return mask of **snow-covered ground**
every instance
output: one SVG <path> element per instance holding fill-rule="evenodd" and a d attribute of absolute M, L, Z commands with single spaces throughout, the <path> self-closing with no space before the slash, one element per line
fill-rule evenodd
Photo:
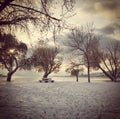
<path fill-rule="evenodd" d="M 0 79 L 0 119 L 120 119 L 120 82 L 116 83 L 110 82 L 92 80 L 92 83 L 87 83 L 87 78 L 83 79 L 85 81 L 75 82 L 75 80 L 73 76 L 73 81 L 66 81 L 69 77 L 61 77 L 66 79 L 65 81 L 56 81 L 55 83 L 39 83 L 37 79 L 28 78 L 24 77 L 25 78 L 18 78 L 14 79 L 11 83 L 6 82 L 4 79 Z"/>

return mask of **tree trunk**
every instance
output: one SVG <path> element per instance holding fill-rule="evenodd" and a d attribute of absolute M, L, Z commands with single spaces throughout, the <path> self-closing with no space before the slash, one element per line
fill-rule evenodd
<path fill-rule="evenodd" d="M 116 75 L 112 75 L 111 77 L 112 78 L 108 77 L 112 80 L 110 81 L 117 82 L 117 78 Z"/>
<path fill-rule="evenodd" d="M 11 82 L 12 73 L 10 72 L 8 72 L 7 77 L 7 82 Z"/>
<path fill-rule="evenodd" d="M 113 78 L 114 76 L 114 82 L 117 82 L 117 78 L 118 78 L 117 72 L 115 72 Z"/>
<path fill-rule="evenodd" d="M 88 81 L 90 84 L 90 70 L 89 61 L 88 63 L 88 69 L 87 67 L 88 73 Z"/>
<path fill-rule="evenodd" d="M 76 76 L 76 80 L 78 83 L 78 76 Z"/>
<path fill-rule="evenodd" d="M 43 78 L 47 78 L 49 74 L 45 73 L 43 77 Z"/>
<path fill-rule="evenodd" d="M 100 66 L 99 67 L 102 71 L 112 82 L 116 82 L 117 80 L 118 79 L 113 76 L 111 75 L 113 74 L 110 74 L 106 71 Z"/>

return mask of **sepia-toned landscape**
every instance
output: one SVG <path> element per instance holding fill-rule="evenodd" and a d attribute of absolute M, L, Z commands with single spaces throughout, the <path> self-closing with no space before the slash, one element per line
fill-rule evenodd
<path fill-rule="evenodd" d="M 120 0 L 41 0 L 0 0 L 0 119 L 120 119 L 120 43 Z"/>

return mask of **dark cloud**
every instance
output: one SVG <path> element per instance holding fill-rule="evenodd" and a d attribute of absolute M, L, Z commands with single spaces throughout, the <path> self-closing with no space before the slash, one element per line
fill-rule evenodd
<path fill-rule="evenodd" d="M 120 19 L 120 0 L 87 0 L 85 1 L 81 0 L 82 2 L 81 1 L 82 7 L 82 9 L 87 12 L 90 13 L 99 14 L 99 13 L 104 15 L 106 17 L 115 18 L 116 19 Z"/>
<path fill-rule="evenodd" d="M 106 1 L 102 2 L 104 1 L 100 2 L 101 8 L 103 8 L 105 10 L 115 10 L 120 8 L 119 4 L 120 6 L 120 1 L 118 0 L 114 1 L 116 0 L 108 0 Z"/>
<path fill-rule="evenodd" d="M 120 42 L 118 39 L 112 38 L 108 36 L 100 36 L 99 38 L 100 46 L 101 48 L 105 48 L 107 46 L 111 43 L 113 43 L 117 41 L 118 42 Z"/>
<path fill-rule="evenodd" d="M 111 26 L 107 26 L 99 30 L 103 33 L 108 34 L 113 34 L 115 29 Z"/>
<path fill-rule="evenodd" d="M 120 33 L 120 24 L 116 23 L 112 23 L 114 24 L 110 24 L 98 30 L 99 31 L 102 33 L 109 35 L 114 34 L 116 30 L 117 31 Z"/>

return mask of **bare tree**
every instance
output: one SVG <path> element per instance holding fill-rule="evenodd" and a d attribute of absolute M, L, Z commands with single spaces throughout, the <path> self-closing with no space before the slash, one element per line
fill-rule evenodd
<path fill-rule="evenodd" d="M 55 24 L 60 28 L 61 27 L 61 23 L 63 18 L 66 13 L 71 11 L 73 7 L 74 1 L 75 0 L 63 0 L 59 2 L 58 0 L 56 3 L 56 0 L 1 0 L 0 3 L 0 30 L 6 30 L 6 28 L 10 28 L 10 29 L 18 27 L 21 28 L 28 28 L 30 22 L 31 23 L 35 25 L 35 27 L 39 26 L 39 29 L 43 30 L 47 30 Z M 55 17 L 53 10 L 53 8 L 54 10 L 56 5 L 57 7 L 60 3 L 61 11 L 61 12 L 59 16 L 57 17 Z"/>
<path fill-rule="evenodd" d="M 120 73 L 120 41 L 112 41 L 108 43 L 106 47 L 101 49 L 101 48 L 95 50 L 93 56 L 94 54 L 94 58 L 97 59 L 101 60 L 100 61 L 99 63 L 98 60 L 95 60 L 95 64 L 98 68 L 102 70 L 102 71 L 107 77 L 111 79 L 111 81 L 117 81 L 118 77 L 119 79 Z"/>
<path fill-rule="evenodd" d="M 41 72 L 42 70 L 44 73 L 43 78 L 47 78 L 49 74 L 51 74 L 53 72 L 58 72 L 60 68 L 60 66 L 62 63 L 62 58 L 58 56 L 59 50 L 57 48 L 51 47 L 38 47 L 33 53 L 31 57 L 31 64 L 35 67 L 37 71 Z"/>
<path fill-rule="evenodd" d="M 93 24 L 87 24 L 86 27 L 76 28 L 74 28 L 68 36 L 69 40 L 67 44 L 68 46 L 72 48 L 72 50 L 79 52 L 79 55 L 83 55 L 84 59 L 84 64 L 87 68 L 88 76 L 88 81 L 90 84 L 90 68 L 93 63 L 92 63 L 93 61 L 91 59 L 93 47 L 94 48 L 98 46 L 96 45 L 98 41 L 97 40 L 95 36 L 94 31 Z"/>
<path fill-rule="evenodd" d="M 7 77 L 7 81 L 10 82 L 11 80 L 12 75 L 18 70 L 18 67 L 19 69 L 21 65 L 20 63 L 22 59 L 24 59 L 25 56 L 27 51 L 27 47 L 26 44 L 23 43 L 18 41 L 15 37 L 10 34 L 0 34 L 0 39 L 1 37 L 0 42 L 0 62 L 4 68 L 6 68 L 8 71 Z M 9 43 L 8 41 L 9 39 Z"/>

